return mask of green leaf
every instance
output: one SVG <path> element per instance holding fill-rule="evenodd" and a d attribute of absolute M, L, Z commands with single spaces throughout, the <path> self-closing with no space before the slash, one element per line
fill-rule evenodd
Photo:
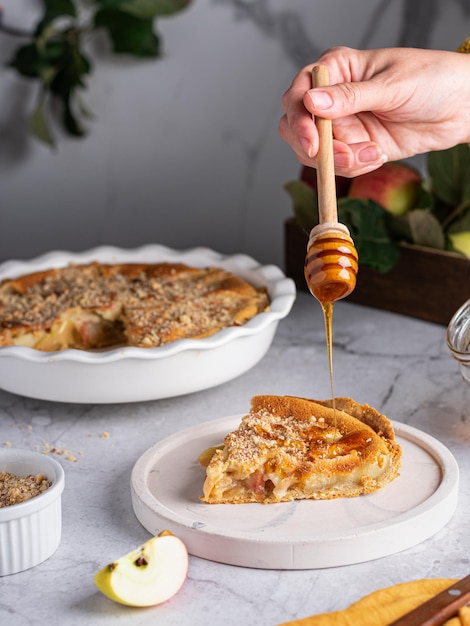
<path fill-rule="evenodd" d="M 385 216 L 385 220 L 388 232 L 395 241 L 405 241 L 409 243 L 413 243 L 413 237 L 409 221 L 406 214 L 404 215 L 394 215 L 389 212 L 387 212 Z"/>
<path fill-rule="evenodd" d="M 67 132 L 73 136 L 80 137 L 85 134 L 78 117 L 73 111 L 72 104 L 75 99 L 77 89 L 85 87 L 84 76 L 91 72 L 91 65 L 87 58 L 81 54 L 79 47 L 80 39 L 69 32 L 64 34 L 56 33 L 54 39 L 45 40 L 40 48 L 32 44 L 20 48 L 11 63 L 22 75 L 39 79 L 44 89 L 49 92 L 59 101 L 62 111 L 62 123 Z M 33 112 L 30 123 L 31 131 L 38 139 L 50 145 L 54 145 L 53 139 L 48 129 L 45 117 L 44 101 Z"/>
<path fill-rule="evenodd" d="M 31 78 L 36 78 L 40 75 L 42 64 L 42 62 L 39 56 L 36 46 L 32 44 L 27 44 L 17 49 L 15 55 L 8 64 L 11 67 L 15 69 L 23 76 Z"/>
<path fill-rule="evenodd" d="M 432 208 L 435 203 L 435 198 L 428 187 L 427 181 L 419 186 L 414 208 Z"/>
<path fill-rule="evenodd" d="M 49 87 L 57 75 L 58 68 L 51 65 L 47 65 L 49 66 L 45 66 L 41 69 L 40 76 L 41 82 L 44 87 Z"/>
<path fill-rule="evenodd" d="M 372 201 L 345 197 L 338 200 L 338 220 L 347 226 L 349 230 L 359 257 L 359 264 L 384 272 L 388 271 L 397 263 L 399 256 L 399 248 L 393 237 L 389 234 L 386 221 L 388 213 L 379 205 Z M 302 181 L 292 181 L 283 186 L 292 199 L 294 214 L 297 224 L 308 233 L 319 222 L 317 196 L 314 188 Z"/>
<path fill-rule="evenodd" d="M 49 67 L 54 69 L 55 73 L 51 75 L 51 80 L 45 84 L 61 105 L 63 126 L 70 135 L 81 138 L 85 133 L 77 116 L 74 112 L 72 106 L 78 89 L 85 87 L 84 77 L 92 70 L 89 60 L 79 51 L 79 38 L 65 36 L 57 41 L 49 41 L 46 45 L 44 52 L 44 58 L 49 62 Z"/>
<path fill-rule="evenodd" d="M 75 3 L 73 0 L 43 0 L 44 8 L 44 13 L 42 19 L 37 23 L 35 34 L 38 35 L 43 29 L 47 25 L 59 17 L 66 16 L 76 17 L 77 13 Z"/>
<path fill-rule="evenodd" d="M 82 118 L 93 120 L 91 119 L 95 119 L 95 115 L 93 113 L 87 106 L 83 100 L 79 95 L 80 94 L 76 94 L 75 101 L 76 108 Z"/>
<path fill-rule="evenodd" d="M 73 111 L 71 104 L 71 100 L 70 98 L 64 101 L 63 116 L 63 123 L 65 128 L 70 135 L 77 137 L 82 137 L 86 134 L 83 128 L 79 122 L 78 118 Z"/>
<path fill-rule="evenodd" d="M 303 181 L 296 180 L 285 184 L 284 187 L 288 194 L 290 195 L 293 202 L 293 210 L 295 218 L 299 226 L 308 232 L 319 222 L 317 195 L 314 189 Z"/>
<path fill-rule="evenodd" d="M 450 149 L 439 151 L 430 152 L 427 156 L 427 167 L 431 180 L 431 189 L 436 196 L 449 205 L 454 206 L 470 198 L 470 148 L 468 144 L 460 144 Z"/>
<path fill-rule="evenodd" d="M 46 47 L 50 40 L 55 38 L 58 32 L 56 27 L 50 24 L 46 24 L 41 32 L 36 35 L 34 39 L 34 43 L 40 56 L 44 54 Z"/>
<path fill-rule="evenodd" d="M 449 233 L 454 233 L 465 232 L 470 231 L 470 202 L 465 205 L 461 206 L 458 216 L 453 220 L 449 227 L 447 231 Z"/>
<path fill-rule="evenodd" d="M 153 31 L 153 20 L 149 19 L 145 20 L 137 18 L 131 15 L 112 9 L 104 9 L 99 11 L 95 14 L 94 23 L 97 28 L 103 28 L 107 30 L 111 39 L 114 52 L 119 53 L 126 53 L 141 57 L 155 57 L 159 55 L 159 38 Z"/>
<path fill-rule="evenodd" d="M 50 40 L 46 42 L 43 48 L 38 50 L 41 59 L 50 64 L 57 65 L 65 65 L 69 60 L 70 50 L 71 52 L 70 44 L 62 38 L 63 39 Z"/>
<path fill-rule="evenodd" d="M 63 56 L 58 58 L 55 62 L 58 70 L 55 77 L 50 84 L 50 88 L 53 93 L 64 98 L 69 97 L 76 88 L 85 86 L 84 80 L 84 76 L 90 72 L 91 68 L 91 64 L 85 56 L 80 54 L 77 50 L 70 47 L 65 47 Z"/>
<path fill-rule="evenodd" d="M 406 218 L 410 227 L 412 243 L 432 248 L 441 249 L 445 249 L 445 236 L 441 225 L 428 209 L 416 209 L 407 213 Z"/>
<path fill-rule="evenodd" d="M 55 142 L 48 126 L 45 114 L 45 99 L 43 98 L 32 114 L 29 121 L 29 127 L 32 134 L 38 139 L 47 145 L 55 148 Z"/>
<path fill-rule="evenodd" d="M 384 273 L 390 270 L 395 265 L 399 258 L 399 248 L 394 239 L 389 235 L 386 222 L 386 211 L 381 206 L 370 200 L 350 198 L 339 198 L 338 203 L 338 220 L 347 226 L 349 230 L 359 257 L 359 264 L 370 267 Z"/>
<path fill-rule="evenodd" d="M 72 83 L 84 86 L 82 77 L 91 71 L 91 65 L 87 58 L 80 54 L 76 44 L 64 39 L 48 41 L 40 51 L 33 43 L 20 47 L 9 65 L 17 70 L 21 75 L 32 78 L 41 78 L 44 85 L 50 84 L 59 73 L 68 75 L 73 78 Z"/>
<path fill-rule="evenodd" d="M 192 0 L 97 0 L 96 3 L 103 9 L 109 9 L 118 10 L 132 15 L 141 19 L 151 19 L 160 16 L 168 16 L 176 13 L 186 8 L 191 4 Z"/>

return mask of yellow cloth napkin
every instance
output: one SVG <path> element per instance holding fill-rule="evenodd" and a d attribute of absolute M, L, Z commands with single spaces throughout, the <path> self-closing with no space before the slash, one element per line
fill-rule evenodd
<path fill-rule="evenodd" d="M 423 579 L 399 584 L 394 586 L 378 590 L 364 597 L 344 610 L 321 614 L 281 624 L 278 626 L 387 626 L 392 622 L 433 597 L 454 583 L 457 579 Z M 458 615 L 446 622 L 444 626 L 470 626 L 470 607 L 466 606 L 460 609 Z"/>

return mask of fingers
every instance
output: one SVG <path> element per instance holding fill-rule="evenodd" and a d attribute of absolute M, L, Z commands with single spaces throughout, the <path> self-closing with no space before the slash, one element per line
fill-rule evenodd
<path fill-rule="evenodd" d="M 341 142 L 334 140 L 333 143 L 334 161 L 335 175 L 350 178 L 355 177 L 379 168 L 387 161 L 387 157 L 380 150 L 375 144 L 369 142 L 349 146 Z M 307 158 L 302 154 L 296 154 L 299 161 L 304 165 L 315 168 L 317 167 L 317 157 Z"/>
<path fill-rule="evenodd" d="M 303 103 L 303 97 L 307 90 L 311 88 L 311 69 L 308 67 L 302 70 L 296 77 L 291 86 L 286 92 L 283 97 L 282 103 L 285 114 L 281 119 L 279 125 L 279 134 L 292 148 L 296 153 L 305 155 L 304 157 L 309 158 L 315 155 L 318 149 L 318 135 L 312 115 L 306 108 Z"/>
<path fill-rule="evenodd" d="M 341 47 L 327 50 L 315 63 L 307 66 L 297 74 L 283 98 L 284 115 L 279 124 L 279 134 L 293 149 L 301 163 L 315 167 L 318 148 L 318 136 L 314 119 L 320 117 L 332 120 L 334 143 L 334 160 L 337 175 L 352 177 L 375 169 L 387 160 L 386 155 L 393 161 L 468 141 L 470 109 L 461 105 L 469 99 L 465 95 L 470 93 L 469 66 L 470 55 L 441 51 L 396 48 L 361 51 Z M 312 67 L 318 64 L 326 65 L 329 71 L 330 85 L 312 89 L 311 75 Z"/>
<path fill-rule="evenodd" d="M 383 92 L 374 85 L 373 77 L 364 82 L 352 82 L 353 78 L 342 59 L 350 59 L 350 50 L 337 49 L 326 53 L 325 58 L 328 63 L 328 55 L 335 55 L 336 63 L 330 63 L 330 74 L 335 82 L 326 87 L 312 89 L 312 65 L 307 66 L 297 74 L 288 90 L 284 94 L 282 102 L 284 113 L 279 123 L 278 129 L 280 137 L 289 144 L 302 164 L 315 168 L 318 149 L 318 134 L 315 123 L 315 117 L 322 117 L 333 120 L 334 150 L 335 173 L 344 176 L 351 177 L 377 168 L 387 160 L 379 146 L 383 141 L 384 130 L 372 112 L 375 107 L 382 107 L 391 104 L 382 102 L 384 98 Z M 365 73 L 363 67 L 355 73 L 356 78 L 361 81 Z M 363 53 L 360 59 L 366 58 L 367 53 Z"/>
<path fill-rule="evenodd" d="M 387 161 L 387 157 L 382 151 L 378 145 L 373 142 L 363 142 L 350 145 L 334 140 L 333 145 L 335 170 L 335 174 L 344 177 L 354 177 L 377 169 Z"/>
<path fill-rule="evenodd" d="M 315 89 L 304 88 L 311 83 L 311 66 L 307 67 L 296 78 L 283 97 L 283 106 L 285 113 L 280 120 L 278 128 L 280 137 L 290 145 L 303 164 L 311 164 L 318 151 L 318 134 L 315 123 L 315 117 L 323 117 L 337 122 L 333 124 L 334 137 L 338 140 L 335 156 L 336 166 L 347 170 L 361 163 L 361 167 L 374 165 L 382 159 L 377 143 L 378 137 L 371 136 L 370 132 L 372 128 L 376 133 L 381 130 L 373 114 L 368 112 L 368 121 L 360 112 L 373 110 L 374 103 L 378 101 L 377 91 L 366 83 L 350 84 L 338 84 Z M 367 150 L 364 142 L 371 142 L 375 144 Z M 354 148 L 348 147 L 357 144 Z"/>
<path fill-rule="evenodd" d="M 386 90 L 380 87 L 378 80 L 372 78 L 367 81 L 352 83 L 342 83 L 309 90 L 304 94 L 303 101 L 304 107 L 313 115 L 325 117 L 332 120 L 357 114 L 366 111 L 380 112 L 393 110 L 395 93 L 393 89 Z"/>
<path fill-rule="evenodd" d="M 334 139 L 333 146 L 335 173 L 345 177 L 353 177 L 376 169 L 387 161 L 387 157 L 376 143 L 371 141 L 366 141 L 350 144 Z M 300 137 L 293 134 L 292 125 L 288 123 L 287 115 L 283 115 L 279 123 L 279 134 L 293 149 L 299 162 L 307 166 L 316 168 L 317 164 L 316 156 L 318 151 L 318 135 L 313 120 L 308 115 L 312 128 L 307 125 L 302 126 L 302 133 Z"/>
<path fill-rule="evenodd" d="M 307 161 L 315 156 L 318 150 L 318 135 L 316 127 L 311 115 L 304 110 L 304 112 L 289 119 L 286 113 L 280 120 L 278 130 L 280 137 L 290 145 L 299 158 L 306 159 Z"/>

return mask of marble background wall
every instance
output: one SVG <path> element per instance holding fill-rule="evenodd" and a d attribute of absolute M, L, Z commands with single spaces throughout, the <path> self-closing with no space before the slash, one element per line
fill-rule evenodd
<path fill-rule="evenodd" d="M 291 213 L 290 201 L 282 186 L 297 176 L 300 168 L 289 148 L 276 135 L 281 109 L 281 97 L 297 69 L 314 59 L 324 48 L 341 44 L 364 48 L 401 45 L 453 49 L 470 33 L 470 0 L 213 0 L 194 0 L 187 11 L 158 23 L 164 46 L 164 59 L 148 61 L 117 59 L 101 51 L 84 97 L 95 117 L 86 139 L 74 140 L 58 134 L 58 148 L 53 151 L 29 137 L 25 121 L 37 97 L 35 85 L 4 66 L 21 41 L 0 33 L 0 259 L 31 257 L 53 249 L 79 250 L 103 244 L 131 247 L 153 242 L 179 248 L 205 245 L 225 253 L 245 252 L 264 262 L 283 264 L 283 222 Z M 23 28 L 35 22 L 38 0 L 3 0 L 6 22 Z"/>

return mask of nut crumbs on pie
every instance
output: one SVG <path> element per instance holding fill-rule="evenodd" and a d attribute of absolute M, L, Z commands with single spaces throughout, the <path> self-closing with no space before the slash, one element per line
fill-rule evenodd
<path fill-rule="evenodd" d="M 180 263 L 155 263 L 104 264 L 96 262 L 52 269 L 4 280 L 0 284 L 0 346 L 23 345 L 46 351 L 66 349 L 100 349 L 125 345 L 147 348 L 156 347 L 181 338 L 205 338 L 227 327 L 243 325 L 251 318 L 269 308 L 269 297 L 265 288 L 257 288 L 236 275 L 217 267 L 196 268 Z"/>

